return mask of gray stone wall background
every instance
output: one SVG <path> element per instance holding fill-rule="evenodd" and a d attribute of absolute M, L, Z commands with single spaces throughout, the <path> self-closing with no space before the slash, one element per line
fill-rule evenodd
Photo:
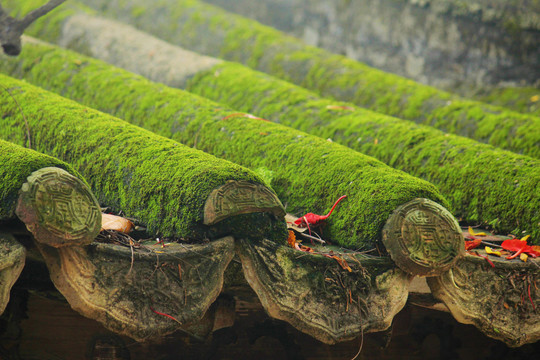
<path fill-rule="evenodd" d="M 473 1 L 451 0 L 204 0 L 210 3 L 251 18 L 301 38 L 309 44 L 325 48 L 335 53 L 343 54 L 372 66 L 448 90 L 467 88 L 499 86 L 540 86 L 540 0 L 477 0 Z"/>

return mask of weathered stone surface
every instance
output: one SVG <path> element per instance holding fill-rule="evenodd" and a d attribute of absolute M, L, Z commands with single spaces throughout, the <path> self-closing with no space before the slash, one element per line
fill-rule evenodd
<path fill-rule="evenodd" d="M 400 268 L 414 275 L 427 276 L 434 276 L 439 275 L 451 268 L 465 254 L 464 241 L 461 229 L 457 221 L 447 209 L 429 199 L 415 199 L 395 209 L 383 229 L 383 243 L 393 259 Z"/>
<path fill-rule="evenodd" d="M 193 331 L 200 335 L 211 330 L 213 326 L 206 326 L 208 321 L 200 322 L 205 329 L 197 326 L 220 292 L 223 284 L 223 274 L 234 253 L 234 245 L 232 237 L 226 237 L 207 244 L 189 245 L 178 243 L 169 244 L 165 248 L 152 246 L 134 249 L 111 244 L 94 243 L 85 247 L 65 247 L 56 249 L 42 244 L 38 245 L 50 271 L 53 282 L 74 309 L 85 316 L 96 320 L 112 331 L 139 340 L 160 337 L 180 329 L 188 332 Z M 173 316 L 175 320 L 155 312 Z"/>
<path fill-rule="evenodd" d="M 9 301 L 11 288 L 18 278 L 25 264 L 26 252 L 25 248 L 10 235 L 0 231 L 0 314 L 2 314 Z"/>
<path fill-rule="evenodd" d="M 351 267 L 351 273 L 341 267 L 335 259 L 301 252 L 285 246 L 280 246 L 267 240 L 256 243 L 245 240 L 238 240 L 236 250 L 241 259 L 245 277 L 258 296 L 265 309 L 272 317 L 286 321 L 298 329 L 326 343 L 330 344 L 352 339 L 364 333 L 385 330 L 390 326 L 393 318 L 405 304 L 411 277 L 399 269 L 387 259 L 362 259 L 358 256 L 355 261 L 352 255 L 341 255 Z"/>
<path fill-rule="evenodd" d="M 456 264 L 456 266 L 440 276 L 426 279 L 435 297 L 443 301 L 457 321 L 467 324 L 473 324 L 484 333 L 489 336 L 503 341 L 509 346 L 515 347 L 540 340 L 540 293 L 537 287 L 540 279 L 540 261 L 532 259 L 524 263 L 518 259 L 512 261 L 490 257 L 495 267 L 491 267 L 482 257 L 468 255 Z"/>
<path fill-rule="evenodd" d="M 62 47 L 76 47 L 82 45 L 81 38 L 92 37 L 94 41 L 85 43 L 86 49 L 79 48 L 78 51 L 82 52 L 99 53 L 105 61 L 127 69 L 146 69 L 144 76 L 155 81 L 171 84 L 176 87 L 185 87 L 186 81 L 199 72 L 207 70 L 222 61 L 214 58 L 202 56 L 193 52 L 176 47 L 172 47 L 164 41 L 160 42 L 137 41 L 133 42 L 123 40 L 130 39 L 134 34 L 130 26 L 120 24 L 111 31 L 102 31 L 110 26 L 110 21 L 103 18 L 92 17 L 87 14 L 80 13 L 68 18 L 62 26 L 64 36 L 59 43 Z M 144 56 L 134 55 L 142 52 Z M 125 56 L 130 53 L 134 56 Z M 84 28 L 79 25 L 85 24 Z M 171 62 L 170 59 L 177 59 Z"/>
<path fill-rule="evenodd" d="M 335 1 L 313 0 L 261 0 L 257 1 L 219 0 L 209 0 L 209 2 L 260 21 L 301 38 L 309 44 L 325 48 L 382 69 L 412 78 L 421 82 L 450 89 L 462 83 L 477 85 L 503 83 L 527 83 L 532 85 L 539 77 L 538 59 L 540 46 L 540 5 L 536 2 L 517 0 L 484 0 L 468 1 L 446 0 L 365 0 L 356 1 L 342 0 Z"/>
<path fill-rule="evenodd" d="M 219 187 L 212 191 L 206 201 L 204 211 L 204 224 L 210 225 L 232 216 L 254 212 L 271 212 L 281 219 L 285 216 L 285 211 L 282 204 L 275 194 L 264 185 L 251 183 L 246 181 L 241 181 L 229 180 L 226 184 Z"/>
<path fill-rule="evenodd" d="M 15 212 L 33 234 L 36 240 L 41 243 L 56 247 L 79 244 L 84 245 L 90 244 L 100 231 L 101 223 L 101 212 L 98 202 L 87 185 L 77 178 L 62 169 L 54 167 L 48 167 L 36 171 L 31 174 L 21 188 L 20 195 Z"/>

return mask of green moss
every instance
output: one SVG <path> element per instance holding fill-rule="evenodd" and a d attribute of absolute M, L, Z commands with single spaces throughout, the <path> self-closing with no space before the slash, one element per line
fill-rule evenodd
<path fill-rule="evenodd" d="M 325 236 L 345 246 L 372 248 L 381 237 L 381 230 L 389 216 L 396 207 L 418 197 L 428 198 L 447 206 L 446 202 L 432 184 L 391 168 L 372 158 L 331 142 L 273 123 L 236 115 L 222 106 L 191 94 L 151 82 L 141 77 L 98 61 L 64 50 L 41 44 L 28 44 L 17 61 L 5 60 L 0 69 L 16 76 L 23 76 L 27 80 L 93 107 L 109 112 L 150 130 L 254 169 L 265 168 L 273 172 L 272 184 L 283 203 L 288 204 L 287 210 L 300 216 L 307 212 L 325 213 L 339 196 L 347 194 L 349 198 L 338 206 L 324 231 Z M 154 185 L 160 183 L 149 178 Z M 109 184 L 108 179 L 102 186 Z"/>
<path fill-rule="evenodd" d="M 418 123 L 436 126 L 443 131 L 469 137 L 506 149 L 535 157 L 540 157 L 540 118 L 518 113 L 457 97 L 443 91 L 391 74 L 380 71 L 339 55 L 333 55 L 326 51 L 307 46 L 298 40 L 258 23 L 227 12 L 219 8 L 197 1 L 159 0 L 146 7 L 146 12 L 136 18 L 129 18 L 133 7 L 145 5 L 144 0 L 133 0 L 127 3 L 111 0 L 93 0 L 87 2 L 90 6 L 99 7 L 103 13 L 115 16 L 163 39 L 198 52 L 239 62 L 313 90 L 325 96 L 347 101 L 384 113 L 412 120 Z M 496 132 L 492 135 L 475 129 L 496 128 Z"/>
<path fill-rule="evenodd" d="M 68 164 L 58 159 L 6 141 L 0 140 L 0 217 L 0 221 L 14 217 L 14 213 L 20 189 L 30 174 L 35 171 L 47 167 L 56 167 L 61 168 L 84 181 L 84 179 Z"/>
<path fill-rule="evenodd" d="M 532 158 L 497 149 L 463 137 L 447 134 L 435 129 L 357 108 L 350 104 L 318 98 L 315 94 L 290 84 L 259 73 L 252 72 L 237 64 L 223 63 L 194 77 L 187 86 L 190 91 L 223 103 L 242 111 L 252 112 L 264 118 L 303 130 L 324 138 L 330 138 L 349 147 L 377 158 L 390 165 L 436 184 L 450 202 L 455 215 L 467 223 L 491 225 L 499 232 L 508 233 L 516 230 L 534 234 L 535 239 L 540 238 L 540 216 L 537 210 L 540 206 L 540 162 Z M 496 128 L 481 128 L 476 130 L 501 134 L 508 133 Z M 473 107 L 462 111 L 478 111 Z"/>
<path fill-rule="evenodd" d="M 495 105 L 502 106 L 523 113 L 529 113 L 535 116 L 540 116 L 540 89 L 531 87 L 509 87 L 505 88 L 485 89 L 471 94 L 471 96 L 478 100 Z"/>
<path fill-rule="evenodd" d="M 270 185 L 272 184 L 274 172 L 265 167 L 260 167 L 255 169 L 254 168 L 254 172 L 263 179 L 266 183 Z"/>
<path fill-rule="evenodd" d="M 14 79 L 0 75 L 0 81 L 13 95 L 24 110 L 32 136 L 32 144 L 39 151 L 58 157 L 71 164 L 85 176 L 99 201 L 140 220 L 148 226 L 149 231 L 165 236 L 173 236 L 189 240 L 221 235 L 202 224 L 203 208 L 206 200 L 212 190 L 224 184 L 229 180 L 243 180 L 262 184 L 261 179 L 247 169 L 180 144 L 74 102 Z M 25 142 L 24 122 L 19 108 L 8 94 L 0 91 L 0 116 L 3 120 L 0 130 L 0 137 L 21 144 Z M 71 66 L 80 67 L 72 61 Z M 99 89 L 106 95 L 105 89 Z"/>
<path fill-rule="evenodd" d="M 390 165 L 430 181 L 438 186 L 451 202 L 454 214 L 468 223 L 493 224 L 496 231 L 507 233 L 517 229 L 535 234 L 538 230 L 538 215 L 534 209 L 538 207 L 538 195 L 528 196 L 528 192 L 536 195 L 538 164 L 525 157 L 499 151 L 466 139 L 446 134 L 433 129 L 360 109 L 354 109 L 354 105 L 328 100 L 322 100 L 314 94 L 285 82 L 276 80 L 264 74 L 251 71 L 238 64 L 223 64 L 198 75 L 190 81 L 189 90 L 243 111 L 254 113 L 271 120 L 340 142 L 350 147 L 376 157 Z M 71 81 L 67 72 L 58 72 L 52 78 L 38 67 L 32 76 L 40 78 L 42 84 L 53 83 L 55 88 L 62 89 L 64 82 Z M 78 57 L 66 57 L 60 52 L 53 57 L 63 60 L 56 66 L 59 70 L 68 63 L 82 62 Z M 43 44 L 43 52 L 38 51 L 27 57 L 28 66 L 34 66 L 35 58 L 40 58 L 49 51 Z M 463 154 L 449 162 L 444 161 L 444 154 L 458 147 Z M 184 125 L 174 121 L 167 136 L 176 131 L 182 131 Z M 2 65 L 7 68 L 15 66 L 10 72 L 22 74 L 17 68 L 27 66 L 16 63 Z M 510 163 L 525 163 L 519 171 L 513 171 L 513 166 L 506 167 L 507 158 Z M 157 103 L 163 100 L 157 97 L 150 100 L 141 100 L 140 103 Z M 274 179 L 279 186 L 288 186 L 287 179 Z M 508 194 L 508 204 L 500 204 L 501 194 Z M 479 128 L 485 132 L 495 132 L 496 128 Z M 413 161 L 416 153 L 421 153 L 421 161 Z M 490 154 L 480 158 L 475 155 L 479 152 Z M 462 107 L 463 111 L 477 111 L 473 108 Z M 521 184 L 518 188 L 511 185 L 514 181 Z M 50 58 L 46 58 L 43 66 L 48 66 Z M 90 74 L 103 72 L 97 68 Z M 28 50 L 35 46 L 28 44 Z M 61 79 L 57 85 L 55 79 Z M 177 116 L 180 112 L 169 115 Z"/>

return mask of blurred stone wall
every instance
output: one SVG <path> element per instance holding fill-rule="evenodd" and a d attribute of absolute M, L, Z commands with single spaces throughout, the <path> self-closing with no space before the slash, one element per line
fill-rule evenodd
<path fill-rule="evenodd" d="M 476 87 L 495 85 L 537 86 L 540 78 L 540 0 L 331 0 L 204 0 L 227 9 L 252 18 L 301 38 L 309 44 L 325 48 L 335 53 L 343 54 L 378 68 L 414 79 L 418 81 L 450 90 L 459 86 Z"/>

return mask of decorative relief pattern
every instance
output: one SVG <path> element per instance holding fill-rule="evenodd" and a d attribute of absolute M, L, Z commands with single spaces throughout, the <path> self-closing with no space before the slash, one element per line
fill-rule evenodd
<path fill-rule="evenodd" d="M 91 243 L 100 230 L 101 218 L 101 212 L 97 201 L 87 186 L 78 179 L 61 169 L 49 167 L 41 169 L 32 173 L 23 185 L 16 213 L 26 224 L 37 240 L 53 246 L 60 246 L 75 243 Z"/>
<path fill-rule="evenodd" d="M 301 253 L 291 248 L 279 245 L 268 240 L 263 240 L 256 242 L 240 239 L 236 247 L 247 281 L 257 294 L 263 306 L 272 317 L 286 321 L 299 330 L 310 335 L 323 342 L 331 344 L 352 339 L 364 333 L 386 330 L 390 325 L 393 318 L 404 306 L 407 298 L 409 284 L 412 277 L 399 269 L 388 258 L 354 260 L 352 255 L 343 255 L 351 268 L 351 272 L 341 268 L 337 262 L 324 256 Z M 376 268 L 377 274 L 368 273 Z"/>
<path fill-rule="evenodd" d="M 415 199 L 399 207 L 390 217 L 383 230 L 383 242 L 394 261 L 404 270 L 415 275 L 435 276 L 451 268 L 464 253 L 464 240 L 459 225 L 453 216 L 442 206 L 428 199 Z"/>
<path fill-rule="evenodd" d="M 283 206 L 275 194 L 268 188 L 260 184 L 255 184 L 245 181 L 240 181 L 230 180 L 224 185 L 212 191 L 205 204 L 204 217 L 204 224 L 211 225 L 229 217 L 245 213 L 260 212 L 271 212 L 278 216 L 284 217 L 285 213 Z"/>
<path fill-rule="evenodd" d="M 26 257 L 26 248 L 22 245 L 10 234 L 0 232 L 0 315 L 3 313 L 10 299 L 10 291 L 12 287 L 17 280 L 24 266 Z"/>
<path fill-rule="evenodd" d="M 509 346 L 515 347 L 540 340 L 540 321 L 539 317 L 540 299 L 540 292 L 537 286 L 540 276 L 540 260 L 530 259 L 525 263 L 517 259 L 513 261 L 492 257 L 493 267 L 480 257 L 467 255 L 452 268 L 440 276 L 428 278 L 427 282 L 434 296 L 443 301 L 457 321 L 466 324 L 473 324 L 486 335 L 505 342 Z"/>
<path fill-rule="evenodd" d="M 106 244 L 95 242 L 87 246 L 75 246 L 55 248 L 38 243 L 39 249 L 44 258 L 56 288 L 63 294 L 73 309 L 87 317 L 96 320 L 112 331 L 140 341 L 151 339 L 157 339 L 180 329 L 190 333 L 195 330 L 193 326 L 201 325 L 203 317 L 218 296 L 223 286 L 223 274 L 234 254 L 234 241 L 232 237 L 227 237 L 204 244 L 188 244 L 172 243 L 164 248 L 155 249 L 151 246 L 145 246 L 133 249 L 112 244 Z M 155 312 L 171 315 L 175 320 Z"/>

